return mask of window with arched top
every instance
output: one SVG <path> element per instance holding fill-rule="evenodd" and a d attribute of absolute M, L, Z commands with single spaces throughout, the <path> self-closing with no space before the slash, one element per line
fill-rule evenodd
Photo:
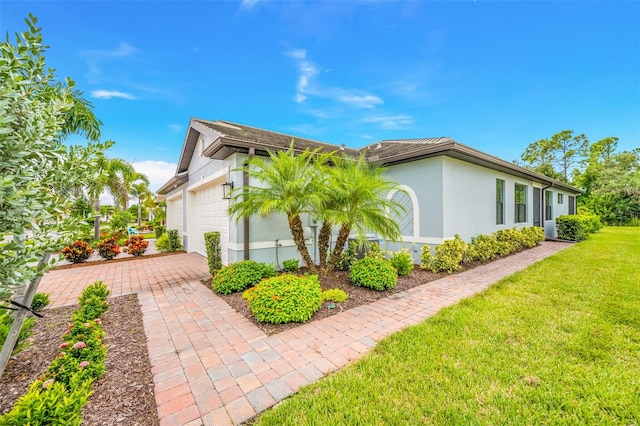
<path fill-rule="evenodd" d="M 405 211 L 396 215 L 392 213 L 392 216 L 399 226 L 402 236 L 419 236 L 419 215 L 417 199 L 414 191 L 409 186 L 402 185 L 399 189 L 389 193 L 388 199 L 392 200 L 404 207 Z"/>

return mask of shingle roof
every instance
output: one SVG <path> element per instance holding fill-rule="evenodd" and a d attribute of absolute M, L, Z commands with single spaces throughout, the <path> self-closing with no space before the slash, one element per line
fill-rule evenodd
<path fill-rule="evenodd" d="M 431 138 L 402 139 L 390 140 L 383 140 L 362 148 L 361 147 L 360 152 L 365 152 L 366 157 L 371 161 L 379 161 L 384 163 L 386 159 L 408 153 L 421 151 L 425 148 L 444 144 L 455 143 L 454 140 L 448 137 L 435 137 Z"/>

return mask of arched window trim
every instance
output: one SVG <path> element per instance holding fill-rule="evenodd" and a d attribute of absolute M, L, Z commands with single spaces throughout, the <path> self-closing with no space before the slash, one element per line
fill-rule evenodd
<path fill-rule="evenodd" d="M 414 220 L 413 221 L 413 237 L 420 237 L 420 226 L 419 221 L 420 215 L 418 199 L 416 194 L 412 188 L 406 185 L 399 185 L 397 189 L 391 190 L 387 196 L 387 200 L 391 200 L 396 193 L 402 191 L 406 192 L 409 196 L 411 200 L 412 204 Z"/>

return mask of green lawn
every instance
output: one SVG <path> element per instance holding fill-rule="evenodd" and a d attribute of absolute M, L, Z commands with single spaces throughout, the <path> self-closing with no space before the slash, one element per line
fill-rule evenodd
<path fill-rule="evenodd" d="M 500 282 L 482 294 L 446 309 L 422 324 L 390 336 L 360 361 L 302 390 L 276 408 L 264 413 L 255 423 L 261 425 L 324 425 L 505 424 L 640 424 L 640 228 L 609 228 L 585 241 Z"/>

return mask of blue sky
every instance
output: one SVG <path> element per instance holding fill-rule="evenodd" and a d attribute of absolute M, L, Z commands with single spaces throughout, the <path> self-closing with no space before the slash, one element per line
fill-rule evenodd
<path fill-rule="evenodd" d="M 337 1 L 232 1 L 40 2 L 3 0 L 0 4 L 0 29 L 2 34 L 25 30 L 24 19 L 30 11 L 37 16 L 48 46 L 47 61 L 61 79 L 69 75 L 94 105 L 97 116 L 104 122 L 103 138 L 117 141 L 110 154 L 130 161 L 151 177 L 154 189 L 173 175 L 190 117 L 221 119 L 357 148 L 382 139 L 445 136 L 510 161 L 518 158 L 528 144 L 568 128 L 587 135 L 593 142 L 608 136 L 619 136 L 619 149 L 640 147 L 640 2 L 627 1 L 449 2 Z"/>

